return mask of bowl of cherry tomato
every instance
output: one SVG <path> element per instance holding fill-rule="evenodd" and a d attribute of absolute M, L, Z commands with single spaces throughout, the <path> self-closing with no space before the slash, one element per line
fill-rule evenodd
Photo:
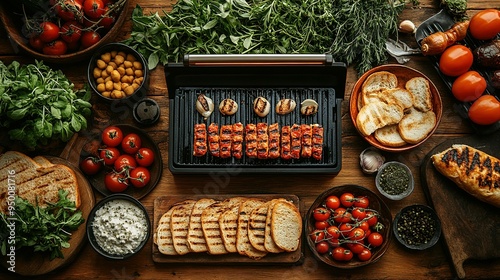
<path fill-rule="evenodd" d="M 0 17 L 11 40 L 15 44 L 15 48 L 19 48 L 34 58 L 43 60 L 47 62 L 61 64 L 77 62 L 88 58 L 101 46 L 113 41 L 118 35 L 121 27 L 127 17 L 129 0 L 48 0 L 44 1 L 31 1 L 29 5 L 23 5 L 19 2 L 10 1 L 0 4 Z"/>
<path fill-rule="evenodd" d="M 364 187 L 356 185 L 343 185 L 329 189 L 318 196 L 309 209 L 305 219 L 305 228 L 307 243 L 315 258 L 333 267 L 349 269 L 368 265 L 380 259 L 386 251 L 391 241 L 392 217 L 389 208 L 379 196 L 372 191 Z"/>
<path fill-rule="evenodd" d="M 94 188 L 103 195 L 106 196 L 117 193 L 121 193 L 129 195 L 137 199 L 140 199 L 145 196 L 156 186 L 160 179 L 163 168 L 160 150 L 152 138 L 144 131 L 132 125 L 118 124 L 108 126 L 96 135 L 93 135 L 84 145 L 80 154 L 80 160 L 79 167 Z"/>

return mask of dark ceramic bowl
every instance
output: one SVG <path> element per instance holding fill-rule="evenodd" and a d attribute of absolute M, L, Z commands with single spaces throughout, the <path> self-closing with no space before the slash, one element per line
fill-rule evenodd
<path fill-rule="evenodd" d="M 391 161 L 383 164 L 378 170 L 375 181 L 377 189 L 382 195 L 392 200 L 400 200 L 408 196 L 413 192 L 414 188 L 414 180 L 413 175 L 411 171 L 408 166 L 400 162 L 395 161 Z M 394 194 L 396 193 L 390 193 L 385 190 L 381 184 L 381 177 L 383 173 L 384 175 L 384 170 L 391 166 L 398 166 L 402 168 L 408 176 L 409 179 L 408 184 L 406 189 L 400 193 Z"/>
<path fill-rule="evenodd" d="M 435 245 L 439 240 L 441 233 L 441 223 L 435 211 L 430 207 L 426 205 L 414 204 L 416 205 L 411 205 L 404 208 L 395 216 L 393 223 L 393 232 L 398 242 L 407 248 L 417 250 L 425 250 Z M 415 224 L 419 225 L 424 222 L 423 227 L 419 227 L 424 231 L 418 229 Z M 405 237 L 405 232 L 409 232 L 410 231 L 413 233 L 408 233 Z M 408 225 L 411 220 L 413 226 Z M 429 222 L 433 224 L 432 228 L 429 224 Z M 405 220 L 409 220 L 408 221 L 405 226 Z M 423 236 L 428 237 L 422 239 Z M 427 240 L 424 243 L 423 240 Z"/>

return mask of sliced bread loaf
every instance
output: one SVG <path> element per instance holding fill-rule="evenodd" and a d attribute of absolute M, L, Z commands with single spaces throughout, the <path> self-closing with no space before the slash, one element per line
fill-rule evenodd
<path fill-rule="evenodd" d="M 249 257 L 253 259 L 259 259 L 265 256 L 267 252 L 257 250 L 250 242 L 248 235 L 248 223 L 251 212 L 256 208 L 260 206 L 266 202 L 256 198 L 249 198 L 240 205 L 239 212 L 238 220 L 237 239 L 236 245 L 238 253 Z"/>
<path fill-rule="evenodd" d="M 155 244 L 157 244 L 159 252 L 166 255 L 177 255 L 176 251 L 173 244 L 172 234 L 170 229 L 171 221 L 172 208 L 171 208 L 162 215 L 158 223 L 157 229 L 153 236 L 153 240 Z"/>
<path fill-rule="evenodd" d="M 408 143 L 402 139 L 398 129 L 398 124 L 392 124 L 394 125 L 389 125 L 376 130 L 374 134 L 374 137 L 382 144 L 391 147 L 399 147 L 403 146 Z"/>
<path fill-rule="evenodd" d="M 430 111 L 433 109 L 432 98 L 429 83 L 427 79 L 423 77 L 416 77 L 407 81 L 405 85 L 406 89 L 411 92 L 414 98 L 414 102 L 413 106 L 418 110 L 424 112 Z"/>
<path fill-rule="evenodd" d="M 174 248 L 178 255 L 183 255 L 189 253 L 190 251 L 187 240 L 188 234 L 188 230 L 190 222 L 190 214 L 196 201 L 194 200 L 186 200 L 181 203 L 179 203 L 173 206 L 172 209 L 170 224 L 170 230 L 171 230 Z"/>
<path fill-rule="evenodd" d="M 401 136 L 403 140 L 411 144 L 416 144 L 423 140 L 432 130 L 436 124 L 436 114 L 432 111 L 421 112 L 421 111 L 415 109 L 411 109 L 409 113 L 405 115 L 398 125 L 398 129 Z"/>
<path fill-rule="evenodd" d="M 210 205 L 216 203 L 215 199 L 207 198 L 200 198 L 194 205 L 192 210 L 190 214 L 190 221 L 189 223 L 187 240 L 190 251 L 195 252 L 206 252 L 207 250 L 206 241 L 203 232 L 201 224 L 201 217 L 203 210 L 207 208 Z"/>
<path fill-rule="evenodd" d="M 271 218 L 271 234 L 277 246 L 283 250 L 289 252 L 297 250 L 299 246 L 302 229 L 302 218 L 296 206 L 289 202 L 279 201 L 274 205 Z"/>
<path fill-rule="evenodd" d="M 356 120 L 356 124 L 359 131 L 365 136 L 370 135 L 378 129 L 384 127 L 384 126 L 398 123 L 403 117 L 404 113 L 403 109 L 399 105 L 395 104 L 387 104 L 381 101 L 375 101 L 362 107 L 357 116 Z"/>

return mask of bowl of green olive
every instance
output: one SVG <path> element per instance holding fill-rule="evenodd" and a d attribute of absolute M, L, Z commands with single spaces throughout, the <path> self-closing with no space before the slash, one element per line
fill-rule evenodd
<path fill-rule="evenodd" d="M 387 198 L 393 200 L 400 200 L 410 195 L 414 188 L 414 179 L 411 171 L 408 166 L 400 162 L 396 161 L 391 161 L 385 163 L 378 169 L 377 174 L 375 179 L 376 187 L 381 194 Z"/>
<path fill-rule="evenodd" d="M 435 245 L 439 240 L 441 233 L 441 223 L 435 211 L 427 205 L 415 204 L 403 208 L 395 217 L 392 229 L 396 239 L 400 243 L 407 248 L 417 250 L 425 250 Z"/>

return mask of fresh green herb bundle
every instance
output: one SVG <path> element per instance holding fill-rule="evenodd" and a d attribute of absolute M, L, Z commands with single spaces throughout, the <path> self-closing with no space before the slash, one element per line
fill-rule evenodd
<path fill-rule="evenodd" d="M 34 252 L 49 252 L 51 260 L 55 258 L 64 258 L 61 249 L 70 247 L 69 241 L 71 237 L 71 232 L 76 230 L 84 221 L 81 211 L 76 209 L 74 201 L 67 199 L 68 191 L 59 190 L 59 201 L 44 208 L 32 204 L 28 201 L 19 197 L 15 197 L 15 215 L 12 216 L 0 213 L 0 243 L 2 255 L 6 255 L 8 247 L 15 246 L 16 250 L 26 247 L 32 247 Z M 11 223 L 15 218 L 15 243 L 9 242 L 10 235 L 6 234 L 11 230 L 7 227 Z"/>
<path fill-rule="evenodd" d="M 60 70 L 54 70 L 39 60 L 34 64 L 21 65 L 16 60 L 7 66 L 0 60 L 0 128 L 7 128 L 11 140 L 18 140 L 28 148 L 33 149 L 40 145 L 45 145 L 54 139 L 68 141 L 74 133 L 87 128 L 87 117 L 91 115 L 90 92 L 83 90 L 74 91 L 74 86 Z"/>
<path fill-rule="evenodd" d="M 355 63 L 359 73 L 364 72 L 386 60 L 385 43 L 390 34 L 397 32 L 397 23 L 399 15 L 405 7 L 405 1 L 371 0 L 255 0 L 251 1 L 241 0 L 179 0 L 169 13 L 144 15 L 141 7 L 137 5 L 132 14 L 133 26 L 131 37 L 124 42 L 135 48 L 147 58 L 150 70 L 159 63 L 176 62 L 181 61 L 184 55 L 194 53 L 205 54 L 288 53 L 331 53 L 336 60 L 350 64 Z"/>

